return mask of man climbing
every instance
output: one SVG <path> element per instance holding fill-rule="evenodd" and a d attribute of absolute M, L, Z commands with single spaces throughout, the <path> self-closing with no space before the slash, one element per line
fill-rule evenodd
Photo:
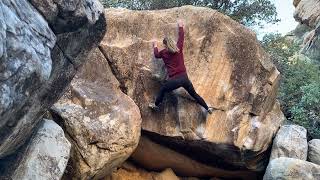
<path fill-rule="evenodd" d="M 169 77 L 168 81 L 164 83 L 159 92 L 154 103 L 149 103 L 149 107 L 154 110 L 159 110 L 159 105 L 163 99 L 165 94 L 174 90 L 178 88 L 183 87 L 196 101 L 199 104 L 206 109 L 208 113 L 212 113 L 213 109 L 212 107 L 208 107 L 205 101 L 196 92 L 192 84 L 187 75 L 186 69 L 184 63 L 183 51 L 184 37 L 184 24 L 180 19 L 178 22 L 178 28 L 179 30 L 178 37 L 179 35 L 177 44 L 171 37 L 164 37 L 163 42 L 165 48 L 159 52 L 156 41 L 153 42 L 154 54 L 156 58 L 162 58 L 168 73 Z"/>

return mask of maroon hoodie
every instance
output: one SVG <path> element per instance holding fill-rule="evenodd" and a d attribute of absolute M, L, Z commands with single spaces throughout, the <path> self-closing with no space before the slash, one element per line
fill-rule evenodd
<path fill-rule="evenodd" d="M 154 48 L 154 54 L 156 58 L 162 58 L 169 75 L 169 78 L 173 78 L 181 75 L 186 74 L 186 69 L 184 63 L 183 50 L 184 36 L 184 32 L 183 27 L 179 27 L 179 35 L 177 43 L 177 47 L 179 48 L 179 52 L 175 53 L 171 53 L 166 49 L 164 49 L 159 52 L 157 47 Z"/>

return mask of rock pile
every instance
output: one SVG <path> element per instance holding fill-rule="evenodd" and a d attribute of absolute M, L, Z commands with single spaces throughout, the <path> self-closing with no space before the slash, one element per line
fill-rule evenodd
<path fill-rule="evenodd" d="M 42 121 L 44 113 L 61 97 L 77 71 L 87 59 L 87 55 L 100 41 L 106 31 L 106 23 L 103 6 L 96 0 L 83 0 L 63 1 L 41 0 L 1 0 L 0 5 L 0 129 L 0 178 L 10 176 L 14 179 L 60 179 L 63 173 L 69 157 L 70 143 L 66 140 L 62 129 L 52 121 Z"/>

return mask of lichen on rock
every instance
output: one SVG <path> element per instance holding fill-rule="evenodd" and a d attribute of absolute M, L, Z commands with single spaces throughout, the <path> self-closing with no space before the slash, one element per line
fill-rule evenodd
<path fill-rule="evenodd" d="M 62 3 L 66 1 L 57 1 L 45 0 L 41 1 L 13 0 L 4 0 L 0 2 L 0 103 L 0 158 L 14 153 L 29 138 L 40 121 L 41 117 L 52 104 L 58 100 L 74 76 L 77 70 L 86 60 L 86 54 L 99 43 L 106 30 L 106 23 L 102 6 L 98 1 L 90 0 L 73 1 L 77 4 L 70 9 L 71 4 Z M 63 15 L 67 16 L 67 22 L 62 22 Z M 80 18 L 82 23 L 77 26 L 74 25 Z M 58 7 L 52 9 L 48 4 Z M 57 14 L 57 18 L 52 18 L 53 14 Z M 50 13 L 43 13 L 50 10 Z"/>
<path fill-rule="evenodd" d="M 141 116 L 138 108 L 132 100 L 120 90 L 119 83 L 113 75 L 107 61 L 98 48 L 92 50 L 88 57 L 89 61 L 85 64 L 72 81 L 69 92 L 52 107 L 52 111 L 56 121 L 59 121 L 67 133 L 70 140 L 73 145 L 69 167 L 67 170 L 66 178 L 81 179 L 99 179 L 111 173 L 113 169 L 121 165 L 131 154 L 135 149 L 139 141 L 141 126 Z"/>

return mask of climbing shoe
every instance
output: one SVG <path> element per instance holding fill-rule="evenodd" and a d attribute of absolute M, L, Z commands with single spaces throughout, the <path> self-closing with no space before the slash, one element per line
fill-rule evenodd
<path fill-rule="evenodd" d="M 212 114 L 215 109 L 213 107 L 209 107 L 207 111 L 209 114 Z"/>
<path fill-rule="evenodd" d="M 155 111 L 159 111 L 159 107 L 156 105 L 154 104 L 156 103 L 150 103 L 149 105 L 149 109 L 150 108 Z"/>

